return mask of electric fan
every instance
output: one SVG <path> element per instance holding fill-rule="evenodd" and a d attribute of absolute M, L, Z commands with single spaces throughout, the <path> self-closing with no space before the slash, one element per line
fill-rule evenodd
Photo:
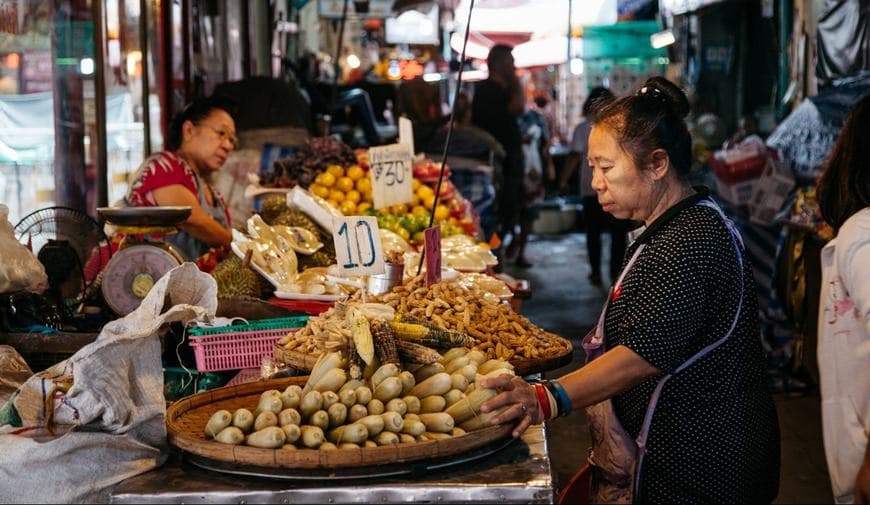
<path fill-rule="evenodd" d="M 85 293 L 91 292 L 90 285 L 100 279 L 97 275 L 109 261 L 111 253 L 107 238 L 99 224 L 85 213 L 71 208 L 63 207 L 48 207 L 34 212 L 26 216 L 17 223 L 14 229 L 17 239 L 30 248 L 44 266 L 49 280 L 49 289 L 47 293 L 57 310 L 57 314 L 63 322 L 68 321 L 74 316 L 74 308 L 83 301 Z M 50 326 L 58 326 L 55 319 Z"/>

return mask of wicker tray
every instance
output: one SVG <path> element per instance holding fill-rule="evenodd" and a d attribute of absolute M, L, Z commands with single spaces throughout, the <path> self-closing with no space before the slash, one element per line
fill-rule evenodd
<path fill-rule="evenodd" d="M 497 440 L 510 436 L 511 425 L 493 426 L 448 439 L 373 448 L 347 449 L 328 451 L 305 449 L 292 450 L 276 449 L 264 449 L 241 445 L 235 446 L 223 444 L 211 440 L 202 432 L 208 420 L 215 411 L 222 409 L 232 411 L 240 407 L 250 408 L 256 405 L 262 392 L 271 389 L 282 390 L 292 384 L 304 385 L 308 377 L 292 377 L 265 381 L 259 381 L 236 386 L 219 388 L 185 398 L 173 404 L 167 411 L 167 431 L 170 444 L 195 455 L 221 462 L 275 468 L 349 468 L 370 465 L 380 465 L 454 456 L 483 446 Z"/>
<path fill-rule="evenodd" d="M 562 367 L 570 363 L 573 356 L 573 347 L 569 340 L 554 334 L 549 334 L 550 338 L 558 339 L 567 344 L 567 350 L 562 354 L 552 357 L 528 359 L 513 359 L 509 361 L 514 367 L 516 374 L 522 376 L 538 373 Z M 274 357 L 278 361 L 298 370 L 311 371 L 319 356 L 285 349 L 281 345 L 276 345 L 273 350 Z"/>

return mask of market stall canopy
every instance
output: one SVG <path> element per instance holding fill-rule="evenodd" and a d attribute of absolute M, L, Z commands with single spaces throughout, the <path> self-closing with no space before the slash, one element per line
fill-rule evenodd
<path fill-rule="evenodd" d="M 563 63 L 567 58 L 569 3 L 558 0 L 483 0 L 475 2 L 471 20 L 469 42 L 466 52 L 467 57 L 485 59 L 490 47 L 498 43 L 504 43 L 514 46 L 514 57 L 517 68 Z M 572 31 L 579 27 L 598 25 L 611 25 L 617 22 L 617 2 L 613 0 L 572 0 L 570 4 L 570 15 Z M 457 30 L 451 37 L 451 47 L 458 52 L 462 49 L 465 27 L 471 0 L 461 0 L 455 11 L 454 21 Z M 580 39 L 575 37 L 572 41 L 572 53 L 579 54 Z"/>

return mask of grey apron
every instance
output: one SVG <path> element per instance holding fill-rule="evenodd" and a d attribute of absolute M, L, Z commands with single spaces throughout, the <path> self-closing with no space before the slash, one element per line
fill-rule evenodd
<path fill-rule="evenodd" d="M 217 195 L 206 182 L 202 181 L 197 174 L 193 171 L 197 189 L 198 202 L 204 211 L 205 211 L 225 228 L 229 228 L 226 217 L 225 211 Z M 166 241 L 188 261 L 194 261 L 201 256 L 207 253 L 212 247 L 212 246 L 179 229 L 178 233 L 168 236 Z M 209 205 L 205 195 L 206 190 L 211 191 L 214 205 Z"/>
<path fill-rule="evenodd" d="M 638 437 L 634 439 L 625 431 L 616 415 L 610 398 L 586 408 L 592 439 L 592 448 L 588 461 L 592 470 L 591 497 L 593 503 L 630 503 L 637 500 L 641 473 L 651 421 L 663 389 L 668 380 L 725 342 L 733 332 L 742 309 L 743 293 L 741 288 L 739 304 L 731 326 L 724 337 L 702 349 L 670 374 L 663 376 L 659 381 L 650 399 Z M 604 354 L 605 316 L 614 292 L 618 292 L 621 288 L 623 279 L 634 265 L 646 245 L 641 243 L 637 248 L 609 293 L 596 327 L 587 334 L 582 344 L 587 356 L 587 364 Z M 698 204 L 716 210 L 725 222 L 738 259 L 738 264 L 741 270 L 741 283 L 743 273 L 742 240 L 734 225 L 714 202 L 702 199 Z"/>

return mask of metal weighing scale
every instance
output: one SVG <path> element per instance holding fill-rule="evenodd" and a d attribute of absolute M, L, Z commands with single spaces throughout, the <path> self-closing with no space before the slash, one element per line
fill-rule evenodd
<path fill-rule="evenodd" d="M 101 288 L 104 299 L 111 309 L 121 316 L 126 315 L 136 309 L 160 277 L 173 268 L 182 264 L 184 259 L 172 246 L 164 241 L 163 237 L 177 232 L 176 225 L 184 221 L 191 214 L 191 207 L 187 206 L 169 207 L 97 208 L 101 218 L 116 226 L 125 237 L 103 271 L 103 279 Z"/>

